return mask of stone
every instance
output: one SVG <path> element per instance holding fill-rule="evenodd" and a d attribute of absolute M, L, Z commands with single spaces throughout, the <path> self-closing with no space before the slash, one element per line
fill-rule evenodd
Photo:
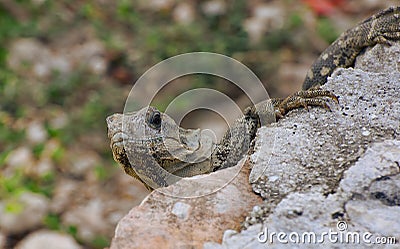
<path fill-rule="evenodd" d="M 138 206 L 134 208 L 118 223 L 110 249 L 137 248 L 201 248 L 203 244 L 208 241 L 220 242 L 225 229 L 240 230 L 240 223 L 251 209 L 261 201 L 260 197 L 254 194 L 249 183 L 247 183 L 250 167 L 249 163 L 244 163 L 242 169 L 234 179 L 218 191 L 207 195 L 198 195 L 198 197 L 186 198 L 173 197 L 172 195 L 166 195 L 156 189 Z M 200 178 L 200 181 L 218 182 L 226 176 L 237 170 L 244 161 L 242 160 L 237 166 L 212 173 L 206 178 Z M 197 184 L 191 185 L 191 178 L 186 178 L 168 187 L 169 193 L 180 193 L 184 191 L 191 191 L 187 188 L 197 188 Z M 204 193 L 204 189 L 198 192 L 194 189 L 194 193 Z M 214 184 L 205 184 L 211 188 Z"/>
<path fill-rule="evenodd" d="M 78 249 L 82 248 L 73 238 L 73 237 L 69 235 L 51 231 L 45 230 L 40 230 L 30 234 L 17 244 L 16 249 L 41 249 L 45 248 L 60 249 Z"/>
<path fill-rule="evenodd" d="M 47 138 L 47 132 L 44 127 L 42 123 L 37 121 L 32 121 L 27 127 L 27 138 L 31 143 L 35 144 L 44 143 Z"/>
<path fill-rule="evenodd" d="M 96 236 L 103 235 L 107 233 L 107 221 L 104 217 L 105 208 L 104 203 L 101 199 L 91 199 L 91 200 L 78 206 L 73 207 L 68 210 L 63 214 L 62 219 L 63 224 L 77 227 L 77 235 L 81 240 L 86 241 L 92 241 Z"/>
<path fill-rule="evenodd" d="M 384 236 L 398 239 L 400 228 L 398 221 L 392 217 L 399 217 L 400 213 L 399 205 L 393 205 L 387 202 L 382 196 L 389 196 L 398 185 L 392 185 L 380 190 L 384 192 L 378 199 L 370 192 L 375 190 L 374 184 L 383 181 L 392 181 L 392 177 L 398 180 L 400 170 L 393 167 L 393 162 L 400 162 L 400 140 L 387 140 L 380 143 L 373 144 L 357 162 L 349 170 L 344 172 L 344 177 L 339 186 L 337 192 L 326 196 L 318 191 L 317 187 L 301 193 L 294 191 L 289 194 L 276 205 L 272 213 L 267 215 L 263 224 L 252 225 L 247 229 L 229 236 L 224 236 L 222 244 L 205 244 L 204 248 L 212 249 L 241 248 L 287 248 L 288 244 L 278 242 L 275 236 L 275 243 L 261 243 L 258 239 L 261 231 L 269 231 L 269 234 L 281 232 L 287 234 L 294 233 L 301 234 L 313 231 L 317 236 L 330 230 L 337 233 L 340 225 L 344 225 L 347 232 L 359 235 L 362 247 L 366 248 L 375 246 L 362 241 L 362 236 L 369 233 L 375 238 Z M 398 155 L 395 161 L 365 162 L 371 157 L 381 158 L 394 153 Z M 352 172 L 360 172 L 360 167 L 372 171 L 378 172 L 383 169 L 381 176 L 371 177 L 367 174 L 353 174 Z M 326 240 L 323 248 L 337 248 L 342 243 L 330 243 Z M 314 248 L 311 244 L 304 248 Z M 360 245 L 354 245 L 354 248 L 361 248 Z M 296 244 L 289 242 L 289 245 L 295 246 Z M 353 248 L 351 243 L 348 248 Z M 391 249 L 393 245 L 387 245 Z"/>
<path fill-rule="evenodd" d="M 400 121 L 399 117 L 400 109 L 400 76 L 398 65 L 399 43 L 392 46 L 377 45 L 358 57 L 355 69 L 337 69 L 324 87 L 339 96 L 340 105 L 331 104 L 332 113 L 322 109 L 314 109 L 307 112 L 296 110 L 279 122 L 260 129 L 257 138 L 255 152 L 252 156 L 253 169 L 251 181 L 254 191 L 260 194 L 266 201 L 258 208 L 254 209 L 246 219 L 243 230 L 230 236 L 224 236 L 222 243 L 206 243 L 203 248 L 211 249 L 242 248 L 283 248 L 294 247 L 315 248 L 321 245 L 278 242 L 277 233 L 288 235 L 292 233 L 302 234 L 312 232 L 318 235 L 328 231 L 359 236 L 361 244 L 351 243 L 346 244 L 346 248 L 393 248 L 394 239 L 399 243 L 400 226 L 397 218 L 400 214 L 399 196 L 400 176 Z M 388 243 L 377 245 L 363 240 L 362 235 L 370 235 L 369 239 L 382 238 Z M 324 248 L 337 248 L 343 246 L 339 241 L 335 243 L 325 240 Z M 272 233 L 276 233 L 272 244 L 269 237 Z"/>

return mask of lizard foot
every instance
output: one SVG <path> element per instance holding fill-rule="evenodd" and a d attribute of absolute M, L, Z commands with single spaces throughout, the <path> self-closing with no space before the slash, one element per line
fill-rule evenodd
<path fill-rule="evenodd" d="M 331 110 L 327 103 L 327 99 L 331 99 L 339 104 L 338 97 L 329 91 L 328 90 L 324 90 L 318 87 L 310 88 L 311 89 L 299 91 L 291 95 L 284 99 L 272 99 L 272 103 L 274 104 L 276 118 L 279 119 L 283 117 L 287 113 L 291 110 L 296 109 L 302 107 L 308 110 L 308 106 L 319 106 L 331 111 Z"/>
<path fill-rule="evenodd" d="M 393 39 L 398 39 L 400 36 L 400 32 L 394 32 L 396 33 L 386 34 L 386 36 L 382 35 L 375 38 L 373 39 L 374 43 L 379 44 L 383 44 L 387 46 L 392 46 L 394 43 Z"/>

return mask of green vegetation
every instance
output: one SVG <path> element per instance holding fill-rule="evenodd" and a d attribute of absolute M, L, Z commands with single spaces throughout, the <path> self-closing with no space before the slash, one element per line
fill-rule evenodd
<path fill-rule="evenodd" d="M 317 26 L 317 30 L 319 35 L 329 44 L 333 42 L 338 36 L 339 35 L 336 29 L 330 20 L 326 18 L 320 18 Z"/>
<path fill-rule="evenodd" d="M 62 228 L 61 220 L 59 216 L 59 215 L 51 213 L 50 213 L 44 218 L 43 223 L 48 229 L 55 230 L 61 230 Z"/>

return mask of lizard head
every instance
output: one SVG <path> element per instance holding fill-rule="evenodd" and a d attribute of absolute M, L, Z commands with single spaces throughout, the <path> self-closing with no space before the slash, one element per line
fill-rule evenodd
<path fill-rule="evenodd" d="M 178 126 L 172 118 L 153 107 L 146 107 L 136 112 L 121 114 L 114 114 L 106 118 L 108 129 L 108 136 L 111 141 L 110 145 L 114 159 L 122 166 L 126 173 L 142 181 L 149 189 L 157 187 L 166 186 L 182 177 L 192 176 L 208 172 L 210 166 L 209 157 L 214 145 L 207 137 L 202 136 L 200 130 L 184 129 Z M 178 177 L 174 178 L 171 174 Z"/>

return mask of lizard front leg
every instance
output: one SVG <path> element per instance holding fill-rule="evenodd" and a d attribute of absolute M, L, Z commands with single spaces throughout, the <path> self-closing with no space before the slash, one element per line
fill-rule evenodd
<path fill-rule="evenodd" d="M 303 108 L 308 109 L 308 106 L 319 106 L 329 110 L 331 109 L 327 103 L 327 99 L 331 99 L 339 104 L 338 97 L 329 91 L 328 90 L 324 90 L 319 87 L 315 87 L 307 90 L 302 90 L 295 93 L 283 99 L 275 98 L 271 100 L 274 106 L 276 118 L 278 119 L 282 118 L 285 114 L 291 110 L 303 107 Z"/>

